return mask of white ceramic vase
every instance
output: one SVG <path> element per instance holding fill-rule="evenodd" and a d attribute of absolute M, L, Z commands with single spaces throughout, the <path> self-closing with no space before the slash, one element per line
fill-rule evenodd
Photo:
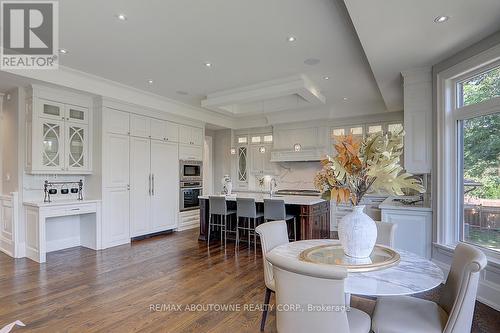
<path fill-rule="evenodd" d="M 375 222 L 367 215 L 363 211 L 365 207 L 363 204 L 358 206 L 355 206 L 352 212 L 346 215 L 339 221 L 338 228 L 338 233 L 340 241 L 343 247 L 344 253 L 348 256 L 358 258 L 365 258 L 370 255 L 376 242 L 377 234 L 377 230 Z"/>

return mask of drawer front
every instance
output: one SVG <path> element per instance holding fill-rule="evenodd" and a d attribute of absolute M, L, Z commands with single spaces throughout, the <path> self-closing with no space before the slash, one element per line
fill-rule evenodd
<path fill-rule="evenodd" d="M 44 215 L 53 217 L 58 216 L 66 216 L 84 214 L 90 213 L 94 213 L 98 210 L 95 203 L 90 203 L 88 204 L 74 204 L 61 206 L 51 207 L 43 207 Z"/>

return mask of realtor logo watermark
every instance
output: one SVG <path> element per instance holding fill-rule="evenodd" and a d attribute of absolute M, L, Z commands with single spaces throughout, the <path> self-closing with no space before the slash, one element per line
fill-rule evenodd
<path fill-rule="evenodd" d="M 0 1 L 1 7 L 1 20 L 0 24 L 2 32 L 0 59 L 0 67 L 2 70 L 11 69 L 58 69 L 58 1 L 38 1 L 34 2 L 24 1 Z"/>

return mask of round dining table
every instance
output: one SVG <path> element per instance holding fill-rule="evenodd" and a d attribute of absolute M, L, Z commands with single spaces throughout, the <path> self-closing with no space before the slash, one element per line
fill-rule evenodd
<path fill-rule="evenodd" d="M 386 296 L 409 295 L 418 293 L 433 289 L 443 282 L 443 271 L 435 264 L 429 260 L 407 251 L 398 249 L 394 249 L 400 256 L 400 261 L 395 265 L 389 267 L 371 271 L 361 272 L 349 272 L 345 282 L 345 292 L 349 294 L 369 296 Z M 339 244 L 339 240 L 324 239 L 319 240 L 307 240 L 292 242 L 278 246 L 269 252 L 277 255 L 282 256 L 290 260 L 300 261 L 300 254 L 304 251 L 319 246 Z"/>

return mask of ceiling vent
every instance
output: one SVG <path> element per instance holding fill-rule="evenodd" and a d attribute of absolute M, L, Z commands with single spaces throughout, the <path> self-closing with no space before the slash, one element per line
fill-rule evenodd
<path fill-rule="evenodd" d="M 276 80 L 268 81 L 257 84 L 242 87 L 208 94 L 206 99 L 202 100 L 201 106 L 211 110 L 235 116 L 259 114 L 301 108 L 317 105 L 326 104 L 326 98 L 320 92 L 313 82 L 304 75 L 298 75 Z"/>

